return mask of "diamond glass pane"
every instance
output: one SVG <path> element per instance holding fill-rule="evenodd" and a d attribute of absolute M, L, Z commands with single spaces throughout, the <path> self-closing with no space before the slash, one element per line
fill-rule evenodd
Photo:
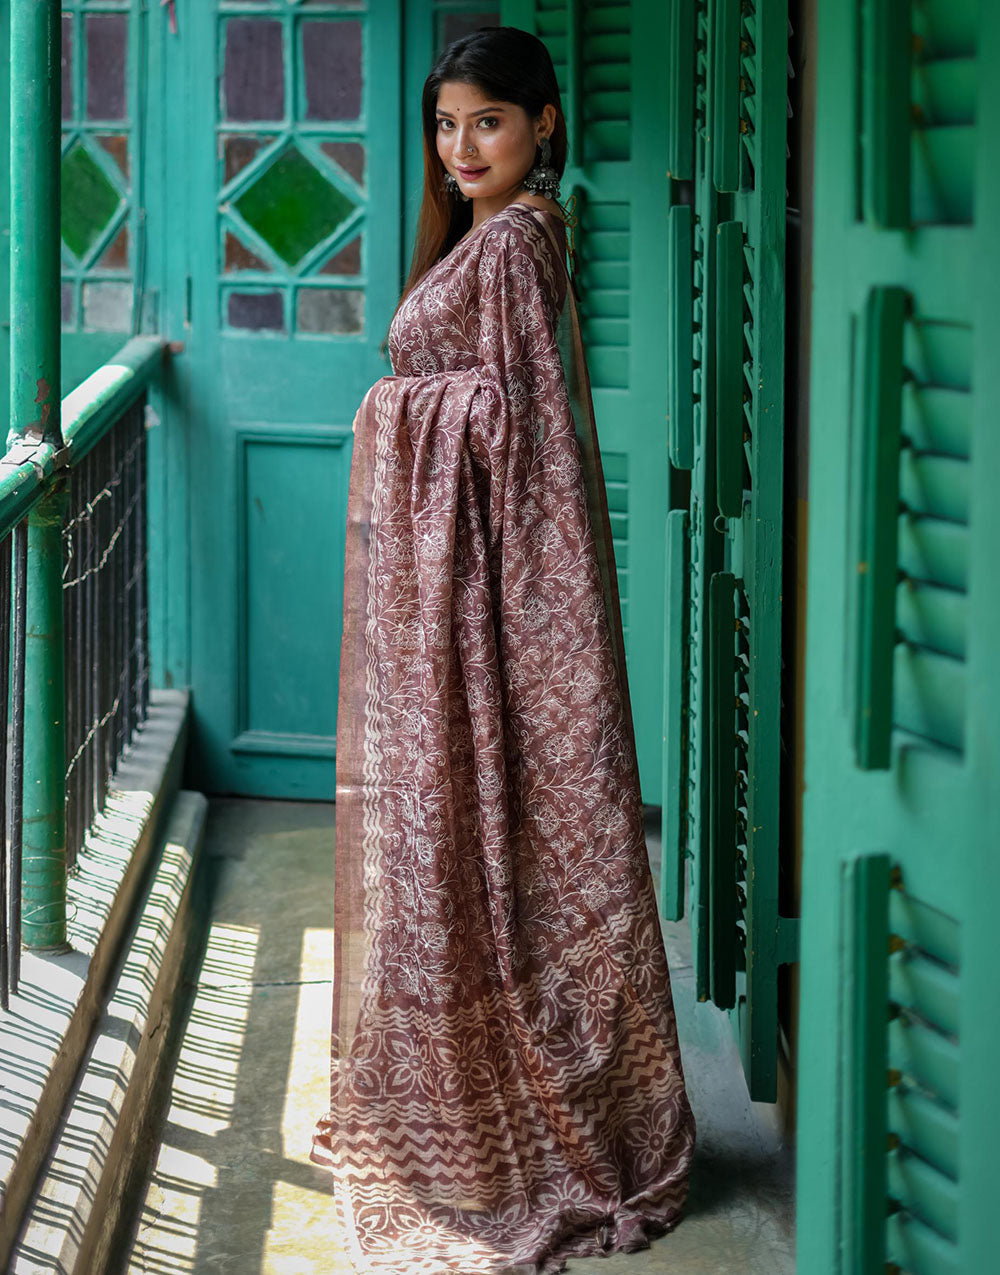
<path fill-rule="evenodd" d="M 77 143 L 63 158 L 61 169 L 62 196 L 61 223 L 62 237 L 70 251 L 78 258 L 82 258 L 94 243 L 119 205 L 119 195 L 93 158 L 81 143 Z"/>
<path fill-rule="evenodd" d="M 68 282 L 61 282 L 61 321 L 64 326 L 72 325 L 75 311 L 74 290 L 73 284 Z"/>
<path fill-rule="evenodd" d="M 224 268 L 226 272 L 246 270 L 265 271 L 270 271 L 270 266 L 248 248 L 235 236 L 227 230 L 225 238 L 225 257 Z"/>
<path fill-rule="evenodd" d="M 353 210 L 354 203 L 326 179 L 293 145 L 286 149 L 278 158 L 235 203 L 240 214 L 284 261 L 294 265 L 314 246 L 333 232 Z"/>
<path fill-rule="evenodd" d="M 113 157 L 127 182 L 129 175 L 128 138 L 123 135 L 96 135 L 96 139 L 105 150 Z"/>
<path fill-rule="evenodd" d="M 279 120 L 284 118 L 284 96 L 283 24 L 279 21 L 251 18 L 235 18 L 226 22 L 224 72 L 224 117 L 233 120 Z"/>
<path fill-rule="evenodd" d="M 62 120 L 73 120 L 73 80 L 72 71 L 73 37 L 74 28 L 72 15 L 63 13 L 61 28 L 62 33 L 61 66 Z"/>
<path fill-rule="evenodd" d="M 97 261 L 96 267 L 102 269 L 127 269 L 128 265 L 129 243 L 128 227 L 124 226 Z"/>
<path fill-rule="evenodd" d="M 279 291 L 265 293 L 230 293 L 228 297 L 227 315 L 229 327 L 256 331 L 263 330 L 284 330 L 283 297 Z"/>
<path fill-rule="evenodd" d="M 361 109 L 362 71 L 361 24 L 357 21 L 309 21 L 301 23 L 301 32 L 305 93 L 305 117 L 310 120 L 333 120 L 358 119 Z"/>
<path fill-rule="evenodd" d="M 297 302 L 297 329 L 301 332 L 324 333 L 357 333 L 363 330 L 365 292 L 357 290 L 309 288 L 299 290 Z"/>
<path fill-rule="evenodd" d="M 346 172 L 360 185 L 364 182 L 366 155 L 364 144 L 356 142 L 322 142 L 321 148 L 336 164 Z"/>
<path fill-rule="evenodd" d="M 255 137 L 240 135 L 231 135 L 224 138 L 223 149 L 224 181 L 227 183 L 254 159 L 264 144 L 263 140 Z"/>
<path fill-rule="evenodd" d="M 95 282 L 86 281 L 82 287 L 84 328 L 89 330 L 115 332 L 125 332 L 131 328 L 132 288 L 129 283 Z"/>
<path fill-rule="evenodd" d="M 346 245 L 341 248 L 322 266 L 320 273 L 338 275 L 356 275 L 360 273 L 361 242 L 360 236 L 353 239 Z"/>
<path fill-rule="evenodd" d="M 86 59 L 87 69 L 86 86 L 87 116 L 91 119 L 124 119 L 126 114 L 126 93 L 127 13 L 89 14 L 86 18 Z"/>

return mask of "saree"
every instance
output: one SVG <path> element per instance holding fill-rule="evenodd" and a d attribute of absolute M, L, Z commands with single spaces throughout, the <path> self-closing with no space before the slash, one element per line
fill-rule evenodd
<path fill-rule="evenodd" d="M 330 1168 L 345 1242 L 357 1271 L 417 1275 L 563 1271 L 568 1257 L 637 1250 L 677 1224 L 686 1201 L 696 1128 L 684 1084 L 668 971 L 647 854 L 609 517 L 578 317 L 565 258 L 565 228 L 555 213 L 515 201 L 484 221 L 431 268 L 398 309 L 388 334 L 393 373 L 374 383 L 358 409 L 350 477 L 336 756 L 333 1004 L 330 1107 L 314 1128 L 310 1159 Z"/>

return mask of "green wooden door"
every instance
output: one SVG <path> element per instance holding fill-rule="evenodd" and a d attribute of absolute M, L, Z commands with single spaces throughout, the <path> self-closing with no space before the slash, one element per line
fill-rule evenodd
<path fill-rule="evenodd" d="M 995 960 L 996 901 L 1000 887 L 1000 665 L 997 660 L 1000 436 L 996 426 L 1000 362 L 997 130 L 1000 126 L 1000 5 L 969 0 L 873 1 L 863 6 L 820 7 L 811 378 L 802 982 L 798 1145 L 799 1269 L 817 1275 L 902 1270 L 917 1275 L 994 1270 L 997 1264 L 992 1192 L 1000 1133 L 995 1075 L 1000 1036 Z"/>
<path fill-rule="evenodd" d="M 667 276 L 664 246 L 669 187 L 666 169 L 665 128 L 667 91 L 660 58 L 667 30 L 663 5 L 642 0 L 507 0 L 501 7 L 504 22 L 534 32 L 547 43 L 555 65 L 567 119 L 569 150 L 561 196 L 577 193 L 580 224 L 576 233 L 582 299 L 581 312 L 614 539 L 643 801 L 657 805 L 662 799 L 663 616 L 664 525 L 669 504 L 666 440 L 665 311 Z"/>
<path fill-rule="evenodd" d="M 778 914 L 780 776 L 782 501 L 784 442 L 784 232 L 786 119 L 787 6 L 783 0 L 741 4 L 736 0 L 677 0 L 670 6 L 668 153 L 670 174 L 678 182 L 666 240 L 670 264 L 669 457 L 677 474 L 689 474 L 689 505 L 671 511 L 667 529 L 667 624 L 664 785 L 681 798 L 664 809 L 663 901 L 666 914 L 677 918 L 683 910 L 685 858 L 690 862 L 691 920 L 698 996 L 730 1010 L 752 1097 L 774 1101 L 777 1081 L 777 980 L 779 964 L 796 959 L 796 920 Z"/>
<path fill-rule="evenodd" d="M 178 121 L 172 144 L 183 149 L 182 185 L 173 191 L 175 226 L 163 228 L 188 244 L 183 308 L 186 349 L 182 366 L 190 466 L 190 675 L 196 712 L 190 780 L 205 790 L 285 797 L 332 799 L 346 507 L 354 412 L 373 381 L 391 370 L 378 351 L 398 296 L 401 276 L 400 181 L 400 6 L 266 0 L 250 5 L 215 0 L 180 10 L 182 50 L 174 92 Z"/>

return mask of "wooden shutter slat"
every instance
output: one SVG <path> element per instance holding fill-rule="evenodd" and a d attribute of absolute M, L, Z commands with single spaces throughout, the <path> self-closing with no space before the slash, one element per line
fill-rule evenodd
<path fill-rule="evenodd" d="M 927 1089 L 933 1091 L 941 1100 L 957 1110 L 959 1095 L 959 1052 L 957 1043 L 917 1020 L 902 1015 L 889 1024 L 889 1063 Z"/>
<path fill-rule="evenodd" d="M 901 644 L 896 648 L 893 669 L 893 722 L 895 726 L 960 753 L 964 748 L 966 681 L 965 666 L 961 661 L 929 651 L 918 650 Z"/>
<path fill-rule="evenodd" d="M 932 518 L 903 514 L 898 523 L 900 569 L 913 579 L 932 581 L 954 589 L 966 590 L 968 581 L 969 538 L 967 528 L 962 525 Z"/>
<path fill-rule="evenodd" d="M 958 1188 L 956 1183 L 916 1155 L 901 1149 L 888 1157 L 888 1186 L 891 1194 L 905 1203 L 906 1208 L 947 1239 L 953 1242 L 957 1239 Z"/>

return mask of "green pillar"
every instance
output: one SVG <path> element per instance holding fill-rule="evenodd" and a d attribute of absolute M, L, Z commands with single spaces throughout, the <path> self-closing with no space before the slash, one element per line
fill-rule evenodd
<path fill-rule="evenodd" d="M 11 0 L 10 13 L 10 230 L 11 395 L 8 445 L 44 441 L 60 448 L 60 236 L 61 12 L 59 0 Z M 61 528 L 66 499 L 65 479 L 58 479 L 29 515 L 27 576 L 23 798 L 22 938 L 29 949 L 63 946 L 66 939 L 65 796 L 65 699 L 63 637 Z"/>
<path fill-rule="evenodd" d="M 9 447 L 21 439 L 43 439 L 56 445 L 60 443 L 60 245 L 61 13 L 59 0 L 10 0 L 10 355 L 11 387 Z"/>
<path fill-rule="evenodd" d="M 61 531 L 68 497 L 66 479 L 58 478 L 28 516 L 27 606 L 26 611 L 24 757 L 22 809 L 23 822 L 22 913 L 22 941 L 28 949 L 47 949 L 64 946 L 66 939 L 66 843 L 65 826 L 66 698 L 65 694 Z"/>

